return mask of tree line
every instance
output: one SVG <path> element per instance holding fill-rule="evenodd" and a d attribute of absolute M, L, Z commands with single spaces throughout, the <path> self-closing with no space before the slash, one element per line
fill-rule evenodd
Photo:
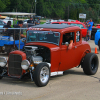
<path fill-rule="evenodd" d="M 66 19 L 64 20 L 71 19 L 75 19 L 79 20 L 79 13 L 83 13 L 86 14 L 86 19 L 84 20 L 87 20 L 91 18 L 95 21 L 93 22 L 99 22 L 100 10 L 100 0 L 0 0 L 0 12 L 24 12 L 35 13 L 35 11 L 37 15 L 43 16 L 47 18 L 60 19 Z"/>

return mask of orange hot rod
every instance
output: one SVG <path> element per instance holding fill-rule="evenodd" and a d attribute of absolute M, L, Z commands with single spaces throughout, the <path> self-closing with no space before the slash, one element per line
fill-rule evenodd
<path fill-rule="evenodd" d="M 88 43 L 87 42 L 82 40 L 81 28 L 80 30 L 80 28 L 76 26 L 72 26 L 63 24 L 42 24 L 44 25 L 39 25 L 31 27 L 27 30 L 27 34 L 26 43 L 23 51 L 20 51 L 18 50 L 10 52 L 9 56 L 7 61 L 6 58 L 2 57 L 0 59 L 0 79 L 7 76 L 8 77 L 17 78 L 21 79 L 25 77 L 25 76 L 29 76 L 30 79 L 35 82 L 36 85 L 40 87 L 45 86 L 48 84 L 51 75 L 52 76 L 59 75 L 63 74 L 63 72 L 74 67 L 78 67 L 81 65 L 82 68 L 85 74 L 89 75 L 93 75 L 97 72 L 98 68 L 99 60 L 98 62 L 98 57 L 96 54 L 92 53 L 91 54 L 91 49 Z M 70 35 L 72 43 L 68 42 L 65 37 L 69 34 Z"/>

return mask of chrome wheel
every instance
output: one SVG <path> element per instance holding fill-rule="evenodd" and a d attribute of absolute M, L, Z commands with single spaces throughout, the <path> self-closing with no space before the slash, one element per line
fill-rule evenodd
<path fill-rule="evenodd" d="M 48 67 L 44 66 L 41 70 L 40 75 L 40 79 L 42 83 L 46 83 L 48 81 L 49 77 L 49 71 Z"/>
<path fill-rule="evenodd" d="M 50 77 L 50 69 L 48 64 L 46 63 L 41 63 L 37 65 L 35 70 L 34 73 L 33 77 L 34 77 L 35 84 L 40 87 L 45 86 L 48 84 Z"/>

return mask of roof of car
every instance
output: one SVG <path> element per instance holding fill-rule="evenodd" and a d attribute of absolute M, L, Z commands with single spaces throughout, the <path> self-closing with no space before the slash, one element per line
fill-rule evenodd
<path fill-rule="evenodd" d="M 71 27 L 75 27 L 71 25 L 59 24 L 44 24 L 40 25 L 32 26 L 32 28 L 48 28 L 57 29 L 61 29 Z"/>

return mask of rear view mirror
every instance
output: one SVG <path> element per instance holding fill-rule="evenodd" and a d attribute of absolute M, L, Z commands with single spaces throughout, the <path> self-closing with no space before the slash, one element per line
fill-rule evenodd
<path fill-rule="evenodd" d="M 70 44 L 67 42 L 65 42 L 65 45 L 68 46 Z"/>

